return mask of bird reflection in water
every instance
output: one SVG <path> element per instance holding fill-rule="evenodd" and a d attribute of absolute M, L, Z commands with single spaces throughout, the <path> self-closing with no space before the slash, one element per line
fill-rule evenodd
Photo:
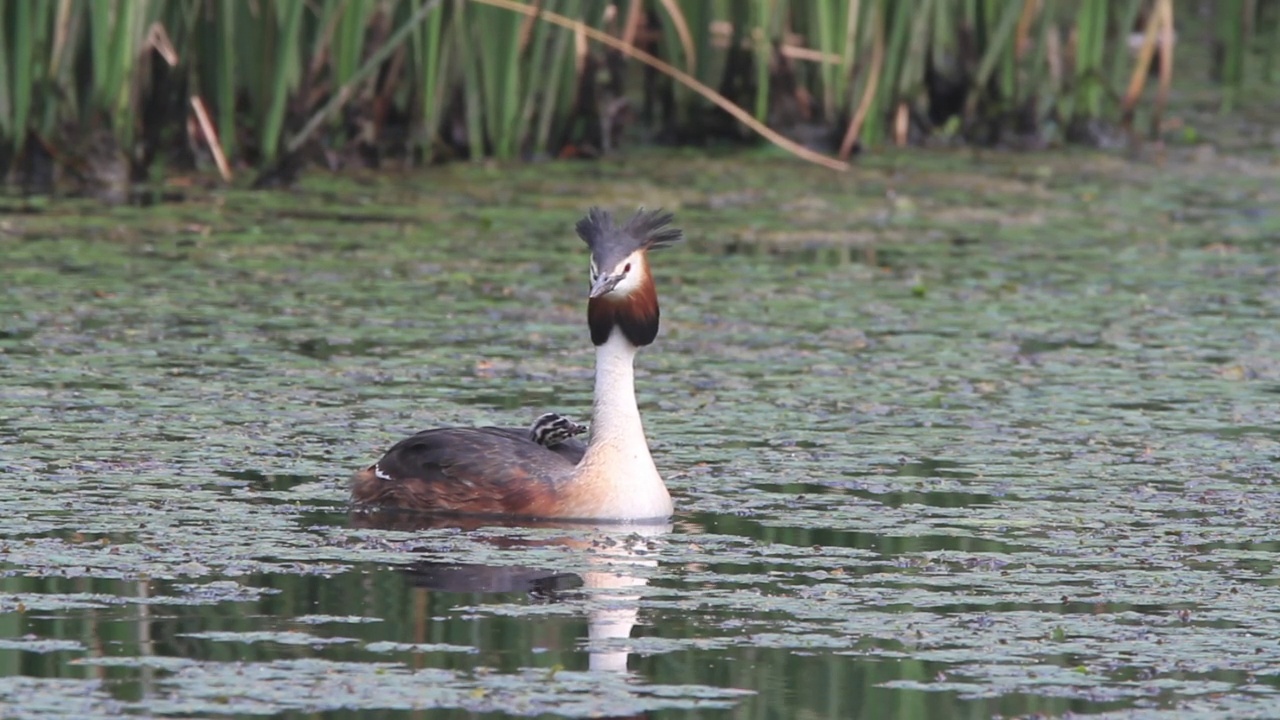
<path fill-rule="evenodd" d="M 670 524 L 598 524 L 435 516 L 383 509 L 376 511 L 356 511 L 351 514 L 352 527 L 402 531 L 456 529 L 468 533 L 471 540 L 490 544 L 499 549 L 564 548 L 593 567 L 588 571 L 568 572 L 546 567 L 490 565 L 422 559 L 397 568 L 409 577 L 414 587 L 427 591 L 458 593 L 525 593 L 541 602 L 556 602 L 588 595 L 595 601 L 586 612 L 589 670 L 626 673 L 629 652 L 614 641 L 628 639 L 639 617 L 640 589 L 648 583 L 646 569 L 658 566 L 655 557 L 660 537 L 673 529 Z M 565 531 L 570 534 L 560 537 L 484 536 L 470 531 L 502 527 Z"/>

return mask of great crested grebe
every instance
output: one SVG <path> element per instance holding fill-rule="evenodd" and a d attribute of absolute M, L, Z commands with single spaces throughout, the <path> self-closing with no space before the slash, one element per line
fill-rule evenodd
<path fill-rule="evenodd" d="M 683 232 L 670 226 L 674 216 L 666 212 L 641 210 L 620 226 L 609 212 L 594 207 L 576 225 L 577 233 L 589 247 L 591 277 L 586 316 L 596 356 L 592 431 L 584 452 L 574 455 L 578 442 L 544 446 L 528 434 L 501 428 L 440 428 L 423 431 L 398 442 L 377 463 L 355 474 L 351 494 L 354 504 L 442 513 L 584 520 L 663 520 L 671 514 L 674 505 L 651 457 L 636 401 L 633 362 L 639 348 L 653 343 L 659 329 L 659 304 L 648 262 L 648 252 L 680 241 Z"/>

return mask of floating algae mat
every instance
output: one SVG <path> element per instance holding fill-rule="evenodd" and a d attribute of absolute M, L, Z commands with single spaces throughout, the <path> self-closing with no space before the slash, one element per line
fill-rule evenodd
<path fill-rule="evenodd" d="M 1275 716 L 1280 686 L 1280 169 L 1254 160 L 1159 168 L 1088 156 L 928 155 L 873 158 L 845 176 L 762 157 L 695 161 L 682 156 L 517 168 L 451 167 L 402 176 L 312 177 L 290 193 L 217 192 L 147 209 L 0 197 L 0 714 L 4 717 L 470 717 L 475 713 L 576 716 L 724 717 Z M 525 424 L 548 409 L 588 419 L 593 355 L 583 321 L 588 258 L 571 225 L 589 204 L 674 208 L 690 242 L 654 258 L 663 303 L 663 334 L 638 359 L 638 392 L 657 462 L 677 498 L 678 514 L 663 532 L 589 528 L 428 527 L 409 519 L 348 516 L 345 479 L 407 432 L 441 424 Z"/>

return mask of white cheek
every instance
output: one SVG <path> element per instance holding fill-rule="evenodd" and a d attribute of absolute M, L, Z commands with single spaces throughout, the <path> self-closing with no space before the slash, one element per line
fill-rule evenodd
<path fill-rule="evenodd" d="M 640 273 L 632 271 L 627 274 L 614 288 L 610 294 L 615 294 L 624 296 L 628 295 L 640 286 L 640 281 L 639 279 Z"/>

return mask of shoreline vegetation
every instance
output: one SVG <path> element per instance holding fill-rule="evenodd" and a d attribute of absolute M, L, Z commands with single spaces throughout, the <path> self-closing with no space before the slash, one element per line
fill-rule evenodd
<path fill-rule="evenodd" d="M 1172 87 L 1189 75 L 1213 86 L 1221 112 L 1235 110 L 1250 83 L 1273 85 L 1280 72 L 1280 2 L 1139 0 L 956 0 L 240 0 L 50 0 L 3 3 L 0 19 L 0 178 L 32 194 L 64 190 L 127 199 L 131 188 L 185 173 L 217 173 L 225 183 L 288 184 L 305 168 L 384 167 L 485 159 L 592 158 L 634 145 L 714 146 L 768 142 L 806 161 L 841 171 L 863 147 L 968 145 L 1036 149 L 1071 144 L 1118 146 L 1162 139 L 1172 131 L 1165 115 Z"/>

